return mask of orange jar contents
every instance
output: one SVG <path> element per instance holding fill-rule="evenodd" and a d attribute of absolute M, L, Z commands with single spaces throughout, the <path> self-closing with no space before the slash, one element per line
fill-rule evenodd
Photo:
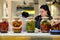
<path fill-rule="evenodd" d="M 13 28 L 12 26 L 12 28 L 14 33 L 20 33 L 22 30 L 22 21 L 18 19 L 20 18 L 16 17 L 12 23 Z"/>
<path fill-rule="evenodd" d="M 51 24 L 49 22 L 47 17 L 43 17 L 42 21 L 40 23 L 40 31 L 43 33 L 48 33 L 50 30 Z"/>
<path fill-rule="evenodd" d="M 55 17 L 52 21 L 52 25 L 51 30 L 60 30 L 60 18 L 59 17 Z"/>

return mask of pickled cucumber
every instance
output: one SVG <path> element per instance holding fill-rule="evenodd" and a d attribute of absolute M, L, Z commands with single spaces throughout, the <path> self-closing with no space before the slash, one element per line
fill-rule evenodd
<path fill-rule="evenodd" d="M 35 21 L 31 20 L 32 21 L 27 21 L 26 26 L 27 33 L 28 31 L 30 33 L 31 31 L 31 33 L 35 31 Z"/>

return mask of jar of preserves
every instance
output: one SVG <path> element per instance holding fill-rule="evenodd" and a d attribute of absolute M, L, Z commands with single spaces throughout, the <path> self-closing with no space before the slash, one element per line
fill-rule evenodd
<path fill-rule="evenodd" d="M 51 29 L 50 33 L 51 31 L 51 34 L 60 34 L 60 18 L 58 17 L 54 17 L 51 24 L 52 25 Z"/>
<path fill-rule="evenodd" d="M 7 33 L 8 31 L 9 23 L 7 17 L 3 17 L 2 19 L 1 26 L 1 33 Z"/>
<path fill-rule="evenodd" d="M 56 17 L 52 20 L 52 25 L 51 30 L 60 30 L 60 18 Z"/>
<path fill-rule="evenodd" d="M 28 33 L 34 33 L 35 31 L 35 21 L 33 17 L 28 17 L 26 21 L 27 21 L 26 24 L 26 29 Z"/>
<path fill-rule="evenodd" d="M 0 20 L 0 22 L 0 33 L 1 31 L 1 26 L 2 24 Z"/>
<path fill-rule="evenodd" d="M 19 17 L 15 17 L 13 21 L 12 20 L 12 25 L 13 27 L 12 28 L 14 33 L 21 33 L 22 29 L 22 21 L 23 20 L 19 19 Z"/>
<path fill-rule="evenodd" d="M 43 33 L 48 33 L 50 31 L 51 23 L 50 25 L 50 20 L 48 20 L 48 17 L 42 17 L 42 21 L 40 23 L 40 31 Z"/>

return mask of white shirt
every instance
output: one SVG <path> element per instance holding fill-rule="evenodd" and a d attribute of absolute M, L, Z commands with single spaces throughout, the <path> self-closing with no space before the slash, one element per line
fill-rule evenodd
<path fill-rule="evenodd" d="M 22 32 L 26 32 L 26 19 L 28 19 L 23 17 L 21 18 L 22 20 Z"/>

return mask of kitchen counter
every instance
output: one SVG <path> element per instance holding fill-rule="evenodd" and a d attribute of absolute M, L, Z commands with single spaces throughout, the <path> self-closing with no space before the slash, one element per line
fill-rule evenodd
<path fill-rule="evenodd" d="M 41 40 L 39 39 L 44 40 L 60 40 L 60 35 L 52 35 L 49 33 L 39 33 L 41 32 L 37 33 L 27 33 L 25 32 L 21 33 L 17 33 L 9 32 L 7 33 L 0 33 L 0 40 Z"/>
<path fill-rule="evenodd" d="M 9 33 L 0 33 L 0 36 L 60 36 L 60 35 L 52 35 L 49 33 L 43 33 L 39 32 L 35 33 L 29 33 L 25 32 L 19 33 L 7 32 Z"/>

